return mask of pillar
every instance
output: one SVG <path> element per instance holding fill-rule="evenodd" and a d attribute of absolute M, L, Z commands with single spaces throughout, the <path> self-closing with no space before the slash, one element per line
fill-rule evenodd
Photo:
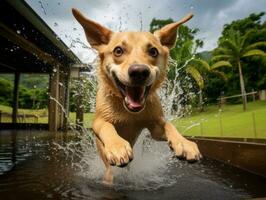
<path fill-rule="evenodd" d="M 19 84 L 20 74 L 21 73 L 17 72 L 15 74 L 14 80 L 13 95 L 13 102 L 12 109 L 13 107 L 12 114 L 12 123 L 17 123 L 18 106 L 18 104 L 19 92 L 18 94 Z"/>
<path fill-rule="evenodd" d="M 60 67 L 56 66 L 53 71 L 50 75 L 49 88 L 49 96 L 50 94 L 49 103 L 49 110 L 48 119 L 49 127 L 49 131 L 57 131 L 59 127 L 58 125 L 59 119 L 59 107 L 58 103 L 59 99 L 59 68 Z"/>
<path fill-rule="evenodd" d="M 68 127 L 69 109 L 69 97 L 70 89 L 69 91 L 70 81 L 70 67 L 65 73 L 64 85 L 65 90 L 64 97 L 64 107 L 65 111 L 63 119 L 63 130 L 66 131 L 67 131 Z"/>

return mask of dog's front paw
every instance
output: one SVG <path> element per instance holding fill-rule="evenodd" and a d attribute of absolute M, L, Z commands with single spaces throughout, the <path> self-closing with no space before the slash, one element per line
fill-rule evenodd
<path fill-rule="evenodd" d="M 105 146 L 105 150 L 106 158 L 110 165 L 115 166 L 123 167 L 127 165 L 133 158 L 133 152 L 131 147 L 129 143 L 125 140 L 121 138 L 122 139 L 118 139 L 110 144 Z"/>
<path fill-rule="evenodd" d="M 174 141 L 170 141 L 168 142 L 170 147 L 174 151 L 176 156 L 180 159 L 185 159 L 190 162 L 201 160 L 199 159 L 202 158 L 202 155 L 201 155 L 197 145 L 196 143 L 188 140 L 184 138 L 184 139 L 178 141 L 172 142 Z"/>

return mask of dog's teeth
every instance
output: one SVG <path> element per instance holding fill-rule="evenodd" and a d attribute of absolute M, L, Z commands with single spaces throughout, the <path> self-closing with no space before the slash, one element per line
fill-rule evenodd
<path fill-rule="evenodd" d="M 127 96 L 126 95 L 125 100 L 126 104 L 130 104 L 129 103 Z"/>

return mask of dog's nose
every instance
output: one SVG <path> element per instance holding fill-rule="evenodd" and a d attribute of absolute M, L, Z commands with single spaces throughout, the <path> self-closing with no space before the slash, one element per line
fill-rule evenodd
<path fill-rule="evenodd" d="M 150 70 L 146 65 L 138 64 L 134 64 L 130 66 L 128 72 L 129 76 L 132 81 L 132 82 L 141 84 L 142 83 L 150 76 Z"/>

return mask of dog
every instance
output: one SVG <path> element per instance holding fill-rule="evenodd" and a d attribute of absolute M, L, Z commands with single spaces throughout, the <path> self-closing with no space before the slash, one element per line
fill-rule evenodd
<path fill-rule="evenodd" d="M 147 32 L 113 32 L 107 28 L 87 18 L 78 10 L 73 8 L 72 12 L 74 16 L 84 29 L 87 39 L 92 48 L 97 50 L 99 57 L 99 65 L 97 69 L 98 83 L 99 83 L 96 98 L 96 111 L 92 126 L 93 131 L 96 137 L 97 148 L 106 168 L 103 181 L 108 184 L 113 184 L 113 175 L 111 170 L 111 166 L 125 167 L 133 158 L 133 153 L 132 148 L 142 130 L 147 127 L 153 139 L 161 141 L 166 141 L 177 157 L 191 161 L 196 161 L 200 159 L 201 155 L 199 150 L 197 144 L 184 138 L 170 122 L 165 121 L 161 104 L 156 91 L 160 86 L 166 77 L 167 73 L 169 52 L 171 48 L 175 46 L 178 27 L 193 17 L 192 13 L 178 22 L 169 24 L 158 30 L 153 33 Z"/>

